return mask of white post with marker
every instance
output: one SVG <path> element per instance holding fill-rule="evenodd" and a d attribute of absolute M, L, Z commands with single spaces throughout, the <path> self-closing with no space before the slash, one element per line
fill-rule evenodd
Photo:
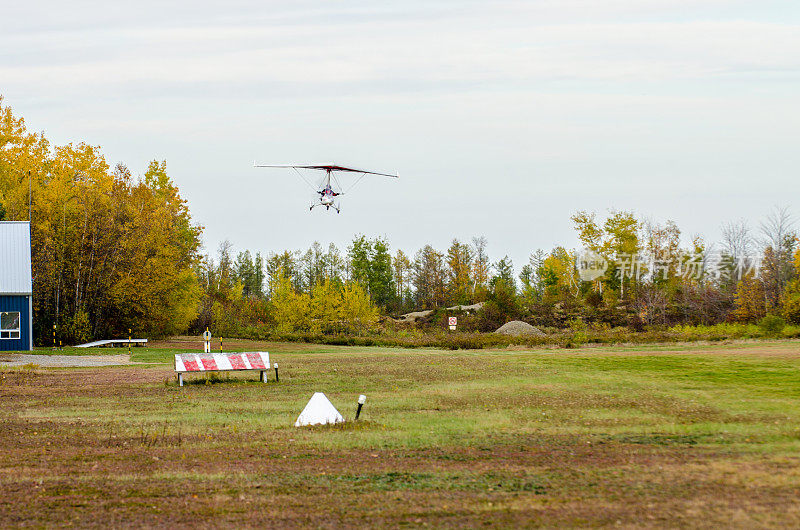
<path fill-rule="evenodd" d="M 205 332 L 204 331 L 202 335 L 204 340 L 204 353 L 210 353 L 211 351 L 211 334 L 208 328 L 207 328 Z"/>
<path fill-rule="evenodd" d="M 357 411 L 356 412 L 355 416 L 355 420 L 358 420 L 363 406 L 364 405 L 366 400 L 366 396 L 364 395 L 360 395 L 358 399 Z"/>

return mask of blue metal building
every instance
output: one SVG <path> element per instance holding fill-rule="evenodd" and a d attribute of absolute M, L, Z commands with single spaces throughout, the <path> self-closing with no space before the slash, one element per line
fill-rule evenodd
<path fill-rule="evenodd" d="M 31 242 L 29 222 L 0 221 L 0 351 L 33 350 Z"/>

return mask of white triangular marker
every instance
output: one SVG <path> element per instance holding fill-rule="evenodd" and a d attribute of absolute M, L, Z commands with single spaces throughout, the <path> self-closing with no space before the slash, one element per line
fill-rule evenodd
<path fill-rule="evenodd" d="M 311 398 L 299 416 L 295 423 L 295 427 L 320 424 L 331 424 L 344 422 L 344 418 L 331 403 L 323 393 L 316 392 Z"/>

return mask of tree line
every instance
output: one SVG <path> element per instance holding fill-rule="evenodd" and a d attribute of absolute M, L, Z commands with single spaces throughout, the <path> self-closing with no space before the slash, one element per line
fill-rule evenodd
<path fill-rule="evenodd" d="M 361 333 L 393 327 L 396 316 L 412 311 L 481 304 L 476 316 L 465 321 L 469 330 L 492 331 L 509 320 L 522 319 L 539 326 L 564 327 L 579 325 L 645 327 L 758 321 L 769 314 L 800 322 L 800 261 L 797 233 L 787 209 L 775 209 L 755 229 L 740 221 L 722 226 L 722 241 L 714 245 L 697 236 L 686 242 L 676 222 L 659 223 L 624 210 L 603 215 L 582 211 L 570 217 L 581 249 L 562 247 L 534 250 L 518 270 L 507 256 L 491 259 L 486 238 L 454 239 L 445 250 L 426 245 L 411 253 L 392 248 L 387 238 L 358 235 L 344 248 L 315 242 L 307 249 L 235 253 L 227 240 L 212 254 L 201 252 L 202 228 L 193 222 L 187 205 L 168 175 L 164 161 L 151 161 L 143 175 L 135 176 L 123 164 L 110 168 L 98 147 L 82 144 L 53 147 L 42 133 L 31 133 L 0 99 L 0 220 L 31 220 L 36 344 L 49 344 L 53 324 L 66 342 L 127 335 L 127 329 L 150 336 L 203 331 L 207 326 L 222 335 L 262 335 L 266 333 Z"/>
<path fill-rule="evenodd" d="M 318 286 L 356 284 L 384 316 L 396 317 L 406 312 L 483 303 L 478 318 L 469 321 L 474 330 L 492 331 L 510 319 L 522 319 L 541 326 L 568 327 L 577 320 L 586 324 L 641 329 L 647 326 L 707 325 L 725 322 L 756 322 L 768 315 L 777 315 L 793 322 L 800 322 L 800 255 L 792 220 L 786 209 L 776 209 L 754 230 L 742 220 L 722 227 L 723 240 L 715 246 L 696 236 L 683 245 L 679 227 L 673 222 L 658 223 L 625 211 L 611 212 L 603 218 L 592 212 L 577 212 L 571 217 L 581 249 L 554 248 L 549 251 L 535 250 L 517 274 L 511 259 L 506 256 L 494 261 L 489 258 L 485 237 L 473 237 L 468 243 L 455 238 L 445 251 L 426 245 L 411 255 L 401 250 L 391 250 L 388 240 L 357 235 L 344 250 L 315 242 L 306 250 L 272 252 L 265 256 L 245 251 L 230 259 L 231 243 L 222 244 L 216 262 L 206 256 L 202 275 L 228 278 L 229 288 L 240 284 L 241 302 L 229 300 L 231 307 L 264 301 L 259 321 L 274 324 L 269 310 L 276 310 L 275 287 L 285 281 L 294 293 L 314 299 Z M 593 275 L 586 275 L 586 255 L 603 267 Z M 214 321 L 208 312 L 202 324 L 209 325 Z"/>

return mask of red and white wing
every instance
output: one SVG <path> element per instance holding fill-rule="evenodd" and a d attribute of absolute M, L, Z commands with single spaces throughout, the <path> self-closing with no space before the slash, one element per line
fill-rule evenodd
<path fill-rule="evenodd" d="M 280 165 L 260 165 L 254 163 L 254 167 L 281 168 L 307 169 L 316 170 L 342 172 L 349 172 L 382 176 L 397 178 L 400 176 L 396 174 L 388 174 L 364 170 L 335 165 L 294 165 L 290 164 Z"/>

